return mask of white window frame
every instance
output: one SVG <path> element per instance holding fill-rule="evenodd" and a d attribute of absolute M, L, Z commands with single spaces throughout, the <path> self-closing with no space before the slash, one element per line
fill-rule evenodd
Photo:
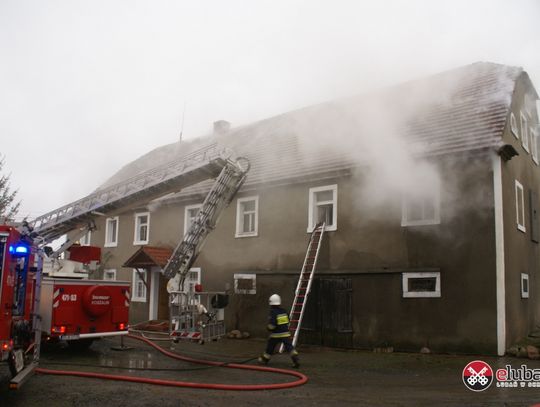
<path fill-rule="evenodd" d="M 115 269 L 105 269 L 103 275 L 103 280 L 108 281 L 116 281 L 117 277 L 117 270 Z M 112 279 L 111 277 L 112 275 Z"/>
<path fill-rule="evenodd" d="M 82 236 L 79 240 L 79 244 L 82 246 L 90 246 L 91 244 L 91 230 L 88 230 L 86 234 Z"/>
<path fill-rule="evenodd" d="M 402 284 L 403 298 L 441 298 L 441 287 L 440 272 L 403 272 L 402 275 Z M 409 278 L 433 278 L 436 277 L 436 284 L 435 291 L 408 291 L 408 282 Z"/>
<path fill-rule="evenodd" d="M 147 282 L 147 274 L 146 270 L 141 270 L 140 273 L 144 279 L 144 282 L 141 278 L 138 271 L 134 269 L 132 279 L 132 296 L 131 300 L 134 302 L 147 302 L 147 287 L 145 281 Z M 143 294 L 139 297 L 137 287 L 138 283 L 142 284 L 143 290 Z"/>
<path fill-rule="evenodd" d="M 526 116 L 521 112 L 520 111 L 521 125 L 521 135 L 522 145 L 525 151 L 529 153 L 529 149 L 528 128 L 528 124 Z"/>
<path fill-rule="evenodd" d="M 538 135 L 536 131 L 531 127 L 529 130 L 530 137 L 531 141 L 531 151 L 533 160 L 536 165 L 539 165 L 538 150 Z"/>
<path fill-rule="evenodd" d="M 188 272 L 184 281 L 184 292 L 188 293 L 190 290 L 191 285 L 193 285 L 193 289 L 196 284 L 201 284 L 201 269 L 200 267 L 196 267 L 194 268 L 190 268 Z M 196 279 L 191 278 L 194 272 L 195 276 L 196 274 Z"/>
<path fill-rule="evenodd" d="M 119 217 L 117 216 L 115 217 L 111 217 L 106 219 L 105 224 L 106 222 L 105 233 L 105 240 L 104 247 L 117 247 L 118 243 L 119 221 Z M 115 233 L 114 240 L 110 240 L 110 230 L 109 232 L 111 222 L 115 222 L 116 224 L 116 229 Z"/>
<path fill-rule="evenodd" d="M 149 240 L 150 224 L 150 212 L 138 212 L 140 213 L 135 213 L 134 218 L 134 238 L 133 245 L 143 245 L 148 244 Z M 141 241 L 140 237 L 141 233 L 140 233 L 142 226 L 146 226 L 146 239 Z M 142 224 L 140 219 L 145 216 L 147 217 L 147 224 Z"/>
<path fill-rule="evenodd" d="M 192 218 L 189 216 L 189 212 L 194 209 L 197 209 L 196 213 L 199 213 L 198 212 L 202 206 L 202 204 L 192 204 L 194 205 L 189 205 L 185 206 L 184 213 L 184 235 L 186 234 L 191 224 L 191 219 L 196 219 L 197 214 L 196 216 Z"/>
<path fill-rule="evenodd" d="M 530 286 L 529 275 L 525 273 L 521 273 L 521 285 L 520 283 L 521 291 L 521 298 L 529 298 L 530 288 Z M 525 287 L 525 280 L 526 282 L 526 290 Z"/>
<path fill-rule="evenodd" d="M 517 125 L 517 121 L 515 116 L 513 112 L 511 112 L 510 119 L 510 123 L 511 131 L 515 138 L 518 139 L 519 139 L 519 130 Z"/>
<path fill-rule="evenodd" d="M 234 293 L 237 294 L 256 294 L 256 274 L 236 273 L 234 275 Z M 252 280 L 252 284 L 253 288 L 251 290 L 241 289 L 238 288 L 238 281 L 240 280 Z"/>
<path fill-rule="evenodd" d="M 333 231 L 337 230 L 337 221 L 338 199 L 338 184 L 330 185 L 318 187 L 314 187 L 309 189 L 308 217 L 308 225 L 307 232 L 310 233 L 312 232 L 316 225 L 317 221 L 314 216 L 315 206 L 316 203 L 315 198 L 316 193 L 321 192 L 328 191 L 332 191 L 333 198 L 329 201 L 324 201 L 317 204 L 333 204 L 332 219 L 332 225 L 326 225 L 325 231 Z"/>
<path fill-rule="evenodd" d="M 433 192 L 433 218 L 429 219 L 424 218 L 417 220 L 412 220 L 408 219 L 409 207 L 411 203 L 411 197 L 403 194 L 402 201 L 402 212 L 401 227 L 411 226 L 415 226 L 434 225 L 441 223 L 440 214 L 440 188 L 438 184 L 432 187 Z M 422 203 L 423 205 L 422 210 L 423 214 L 425 210 L 425 205 L 426 201 L 424 199 Z"/>
<path fill-rule="evenodd" d="M 525 221 L 525 209 L 524 190 L 523 185 L 517 180 L 515 180 L 515 192 L 516 214 L 516 219 L 517 229 L 525 233 L 526 232 Z M 520 223 L 520 205 L 521 207 L 521 218 L 524 223 Z"/>
<path fill-rule="evenodd" d="M 235 236 L 236 238 L 251 237 L 258 236 L 258 223 L 259 201 L 259 196 L 251 196 L 237 199 L 236 224 L 236 231 Z M 253 212 L 250 211 L 249 213 L 253 213 L 254 231 L 248 232 L 243 232 L 244 226 L 244 216 L 247 212 L 242 210 L 242 204 L 251 201 L 255 201 L 255 208 Z"/>

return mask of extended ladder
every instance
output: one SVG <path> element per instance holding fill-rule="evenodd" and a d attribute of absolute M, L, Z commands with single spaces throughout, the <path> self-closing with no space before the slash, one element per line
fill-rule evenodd
<path fill-rule="evenodd" d="M 92 221 L 96 214 L 108 214 L 116 210 L 125 209 L 163 196 L 172 192 L 177 192 L 183 188 L 217 176 L 232 158 L 232 152 L 213 143 L 169 162 L 163 164 L 116 184 L 98 190 L 83 198 L 38 217 L 31 222 L 35 232 L 47 243 L 78 227 Z"/>
<path fill-rule="evenodd" d="M 295 297 L 290 312 L 290 330 L 293 338 L 292 341 L 294 346 L 296 346 L 306 305 L 318 259 L 325 227 L 325 223 L 320 223 L 313 229 L 300 275 L 295 293 Z"/>
<path fill-rule="evenodd" d="M 245 180 L 247 171 L 249 170 L 249 162 L 244 158 L 240 158 L 235 161 L 228 160 L 226 164 L 217 178 L 190 227 L 186 233 L 182 241 L 178 244 L 164 269 L 164 276 L 170 279 L 176 277 L 178 281 L 179 290 L 183 290 L 184 281 L 187 274 L 202 248 L 204 241 L 209 233 L 214 229 L 224 208 L 228 206 Z"/>

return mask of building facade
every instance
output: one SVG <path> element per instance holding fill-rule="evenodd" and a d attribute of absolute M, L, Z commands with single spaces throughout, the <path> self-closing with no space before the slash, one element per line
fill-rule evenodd
<path fill-rule="evenodd" d="M 501 354 L 514 342 L 530 333 L 540 322 L 540 303 L 538 199 L 539 190 L 537 93 L 523 69 L 487 63 L 479 63 L 365 96 L 311 107 L 186 143 L 162 147 L 124 168 L 109 182 L 117 182 L 135 170 L 141 171 L 169 154 L 171 159 L 212 139 L 248 158 L 253 166 L 247 181 L 211 233 L 188 278 L 188 286 L 201 283 L 205 290 L 230 292 L 230 300 L 225 312 L 227 327 L 265 336 L 267 298 L 277 292 L 290 308 L 311 231 L 316 223 L 324 219 L 327 228 L 302 330 L 300 342 L 350 348 L 393 347 L 397 350 L 417 351 L 424 345 L 437 352 Z M 142 206 L 96 218 L 97 229 L 91 233 L 90 243 L 104 248 L 100 277 L 132 281 L 131 322 L 168 318 L 166 282 L 161 272 L 168 256 L 187 230 L 211 184 L 210 180 Z"/>

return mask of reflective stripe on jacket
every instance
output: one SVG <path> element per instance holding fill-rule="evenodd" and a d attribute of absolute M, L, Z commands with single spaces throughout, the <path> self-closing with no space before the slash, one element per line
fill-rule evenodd
<path fill-rule="evenodd" d="M 268 328 L 271 332 L 270 337 L 275 338 L 284 338 L 290 336 L 289 327 L 289 318 L 285 310 L 277 306 L 273 306 L 270 311 Z"/>

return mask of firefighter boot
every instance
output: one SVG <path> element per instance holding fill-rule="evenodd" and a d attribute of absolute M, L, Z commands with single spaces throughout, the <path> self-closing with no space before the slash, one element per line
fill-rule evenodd
<path fill-rule="evenodd" d="M 258 358 L 258 362 L 261 364 L 267 365 L 270 359 L 270 358 L 263 354 Z"/>
<path fill-rule="evenodd" d="M 299 368 L 300 366 L 299 359 L 298 355 L 295 355 L 291 356 L 291 358 L 293 363 L 293 367 L 295 368 Z"/>

